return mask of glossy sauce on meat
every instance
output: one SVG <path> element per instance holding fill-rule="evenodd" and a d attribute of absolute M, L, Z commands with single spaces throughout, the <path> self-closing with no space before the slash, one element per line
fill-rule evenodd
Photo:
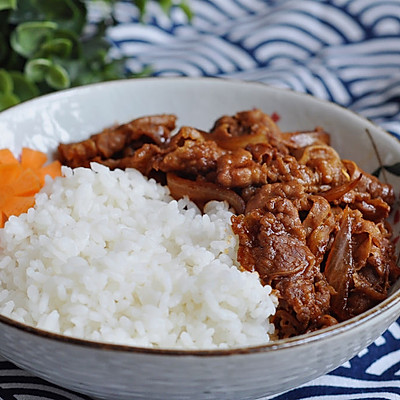
<path fill-rule="evenodd" d="M 391 242 L 391 230 L 386 221 L 394 200 L 394 194 L 391 186 L 362 170 L 352 161 L 341 159 L 338 154 L 329 144 L 329 134 L 319 127 L 309 132 L 281 132 L 274 119 L 257 109 L 219 118 L 208 133 L 185 125 L 174 135 L 176 120 L 175 115 L 157 115 L 136 119 L 126 124 L 106 129 L 81 143 L 59 144 L 59 157 L 61 162 L 71 167 L 88 166 L 93 160 L 113 168 L 134 168 L 168 186 L 173 196 L 177 198 L 187 195 L 201 207 L 210 200 L 227 200 L 237 213 L 232 219 L 232 227 L 239 239 L 238 260 L 244 269 L 257 271 L 263 284 L 270 284 L 278 295 L 279 305 L 274 320 L 279 337 L 288 337 L 322 328 L 362 313 L 384 299 L 390 286 L 400 276 L 400 271 L 395 262 L 394 247 Z"/>

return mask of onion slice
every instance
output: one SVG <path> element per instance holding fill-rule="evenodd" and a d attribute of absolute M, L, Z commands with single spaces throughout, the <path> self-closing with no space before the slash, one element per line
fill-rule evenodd
<path fill-rule="evenodd" d="M 344 195 L 354 189 L 360 181 L 362 176 L 360 173 L 359 177 L 344 184 L 335 187 L 328 190 L 324 192 L 320 192 L 319 195 L 325 198 L 328 202 L 332 202 L 339 199 Z"/>
<path fill-rule="evenodd" d="M 186 195 L 195 203 L 201 208 L 208 202 L 212 200 L 227 201 L 235 210 L 238 215 L 244 213 L 245 207 L 245 201 L 235 192 L 211 182 L 201 181 L 195 181 L 183 178 L 180 177 L 173 173 L 167 173 L 167 184 L 171 194 L 176 199 L 180 199 Z"/>
<path fill-rule="evenodd" d="M 326 263 L 324 274 L 329 284 L 334 288 L 336 292 L 331 299 L 331 308 L 340 320 L 344 320 L 349 317 L 347 307 L 347 303 L 349 294 L 350 284 L 354 271 L 354 263 L 352 245 L 353 217 L 351 217 L 349 207 L 346 207 L 341 220 L 339 230 L 335 238 Z"/>

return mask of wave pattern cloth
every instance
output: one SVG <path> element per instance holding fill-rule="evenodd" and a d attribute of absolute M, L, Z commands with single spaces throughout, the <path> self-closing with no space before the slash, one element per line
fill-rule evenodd
<path fill-rule="evenodd" d="M 400 0 L 188 0 L 195 15 L 190 25 L 185 15 L 179 8 L 174 8 L 169 19 L 154 3 L 149 7 L 146 24 L 137 24 L 137 10 L 128 2 L 119 2 L 117 8 L 118 25 L 110 30 L 109 37 L 113 44 L 113 56 L 129 56 L 128 67 L 133 72 L 141 71 L 144 66 L 151 66 L 155 76 L 179 75 L 186 76 L 213 76 L 258 81 L 311 94 L 343 105 L 374 121 L 400 138 Z M 284 394 L 272 397 L 275 400 L 300 400 L 400 399 L 400 319 L 371 346 L 331 373 Z M 0 398 L 5 400 L 28 399 L 82 400 L 88 398 L 56 387 L 30 375 L 5 361 L 0 361 Z M 98 11 L 92 10 L 91 19 L 98 19 Z"/>
<path fill-rule="evenodd" d="M 117 16 L 120 24 L 110 32 L 110 38 L 115 44 L 115 53 L 131 57 L 128 66 L 132 71 L 139 71 L 146 65 L 151 66 L 156 75 L 215 76 L 259 81 L 308 93 L 344 105 L 375 121 L 389 131 L 400 134 L 399 115 L 400 83 L 400 0 L 333 0 L 329 1 L 299 0 L 190 0 L 195 17 L 189 25 L 184 14 L 179 8 L 174 9 L 169 20 L 155 5 L 149 7 L 148 24 L 136 24 L 137 12 L 130 3 L 119 3 Z"/>

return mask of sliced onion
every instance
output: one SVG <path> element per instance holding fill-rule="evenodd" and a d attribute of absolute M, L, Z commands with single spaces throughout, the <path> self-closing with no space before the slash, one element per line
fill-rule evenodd
<path fill-rule="evenodd" d="M 220 147 L 227 150 L 234 150 L 238 149 L 243 148 L 250 144 L 269 143 L 268 138 L 264 131 L 262 131 L 252 134 L 230 137 L 225 137 L 221 138 L 216 135 L 213 138 L 211 133 L 208 137 L 213 139 L 218 145 Z"/>
<path fill-rule="evenodd" d="M 235 192 L 211 182 L 201 181 L 194 181 L 180 177 L 173 173 L 167 173 L 167 184 L 172 196 L 177 199 L 187 196 L 201 208 L 208 202 L 212 200 L 227 201 L 235 210 L 238 215 L 244 213 L 245 207 L 245 201 Z"/>
<path fill-rule="evenodd" d="M 341 185 L 335 187 L 327 191 L 319 193 L 318 194 L 323 197 L 329 202 L 331 202 L 340 198 L 347 193 L 356 187 L 360 180 L 362 176 L 363 175 L 359 175 L 359 177 L 353 180 Z"/>
<path fill-rule="evenodd" d="M 332 295 L 331 302 L 331 308 L 341 321 L 349 318 L 347 306 L 350 284 L 354 270 L 354 262 L 352 248 L 353 219 L 350 215 L 349 207 L 346 207 L 342 217 L 339 230 L 335 238 L 326 263 L 324 274 L 329 284 L 335 289 L 336 293 Z"/>
<path fill-rule="evenodd" d="M 302 155 L 299 160 L 298 159 L 299 164 L 307 165 L 307 163 L 311 160 L 319 159 L 323 159 L 330 162 L 331 164 L 342 165 L 340 157 L 336 151 L 331 147 L 327 145 L 323 144 L 315 144 L 310 146 L 305 147 Z"/>

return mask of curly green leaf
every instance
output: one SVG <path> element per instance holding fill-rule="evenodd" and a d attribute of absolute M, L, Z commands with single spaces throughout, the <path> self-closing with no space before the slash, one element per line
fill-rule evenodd
<path fill-rule="evenodd" d="M 12 93 L 14 88 L 13 85 L 13 81 L 10 75 L 6 70 L 2 69 L 0 71 L 0 93 L 4 94 L 8 94 Z"/>
<path fill-rule="evenodd" d="M 62 38 L 56 38 L 45 41 L 40 48 L 39 53 L 40 57 L 47 57 L 56 56 L 62 58 L 67 58 L 71 55 L 73 44 L 70 39 Z"/>
<path fill-rule="evenodd" d="M 138 9 L 141 16 L 142 18 L 146 12 L 146 8 L 147 0 L 132 0 Z"/>
<path fill-rule="evenodd" d="M 127 72 L 124 58 L 115 60 L 109 58 L 110 44 L 107 40 L 106 33 L 107 28 L 115 23 L 113 8 L 118 0 L 99 0 L 109 3 L 109 13 L 96 23 L 90 25 L 91 30 L 84 30 L 87 23 L 87 6 L 95 0 L 0 0 L 0 81 L 1 109 L 5 108 L 41 94 L 83 84 L 136 76 Z M 192 14 L 187 0 L 129 0 L 138 7 L 141 19 L 145 16 L 148 3 L 157 3 L 168 15 L 173 7 L 180 7 L 190 20 Z M 145 69 L 140 75 L 150 75 L 149 69 Z"/>
<path fill-rule="evenodd" d="M 171 0 L 159 0 L 160 5 L 164 12 L 167 14 L 170 12 L 171 8 L 173 5 L 173 1 Z"/>
<path fill-rule="evenodd" d="M 70 30 L 58 29 L 54 34 L 53 40 L 54 39 L 61 39 L 69 41 L 70 45 L 71 45 L 71 49 L 69 54 L 68 57 L 62 57 L 65 58 L 71 58 L 76 59 L 82 57 L 82 52 L 81 37 L 76 33 Z"/>
<path fill-rule="evenodd" d="M 49 20 L 57 23 L 60 28 L 71 30 L 77 33 L 81 33 L 86 23 L 87 12 L 85 2 L 81 0 L 30 0 L 36 9 L 40 10 L 45 20 Z"/>
<path fill-rule="evenodd" d="M 3 10 L 12 9 L 16 9 L 17 5 L 17 0 L 0 0 L 0 11 Z"/>
<path fill-rule="evenodd" d="M 28 78 L 34 82 L 39 82 L 44 81 L 49 71 L 53 64 L 50 60 L 43 58 L 36 58 L 38 59 L 33 59 L 27 62 L 25 66 L 25 73 Z"/>
<path fill-rule="evenodd" d="M 15 95 L 11 93 L 4 94 L 0 93 L 0 111 L 2 111 L 10 107 L 20 103 L 20 99 Z"/>
<path fill-rule="evenodd" d="M 25 101 L 36 97 L 40 94 L 39 90 L 36 85 L 27 78 L 23 73 L 16 71 L 12 71 L 9 73 L 13 81 L 13 87 L 14 87 L 13 91 L 14 95 L 16 95 L 20 101 Z"/>
<path fill-rule="evenodd" d="M 26 64 L 25 71 L 26 76 L 33 82 L 41 82 L 45 81 L 52 89 L 58 90 L 67 88 L 71 86 L 70 77 L 68 72 L 65 68 L 60 65 L 56 64 L 49 59 L 41 58 L 31 60 Z"/>
<path fill-rule="evenodd" d="M 27 58 L 31 57 L 38 52 L 42 44 L 51 37 L 58 26 L 56 23 L 48 21 L 41 22 L 26 22 L 18 25 L 16 29 L 12 32 L 11 39 L 11 46 L 15 52 Z"/>
<path fill-rule="evenodd" d="M 49 69 L 48 73 L 45 78 L 47 84 L 51 87 L 57 90 L 65 89 L 70 87 L 71 84 L 69 75 L 65 68 L 59 65 L 55 64 L 49 68 Z"/>
<path fill-rule="evenodd" d="M 192 21 L 194 15 L 192 10 L 188 4 L 184 1 L 182 1 L 179 6 L 183 11 L 187 17 L 188 19 L 188 21 Z"/>

